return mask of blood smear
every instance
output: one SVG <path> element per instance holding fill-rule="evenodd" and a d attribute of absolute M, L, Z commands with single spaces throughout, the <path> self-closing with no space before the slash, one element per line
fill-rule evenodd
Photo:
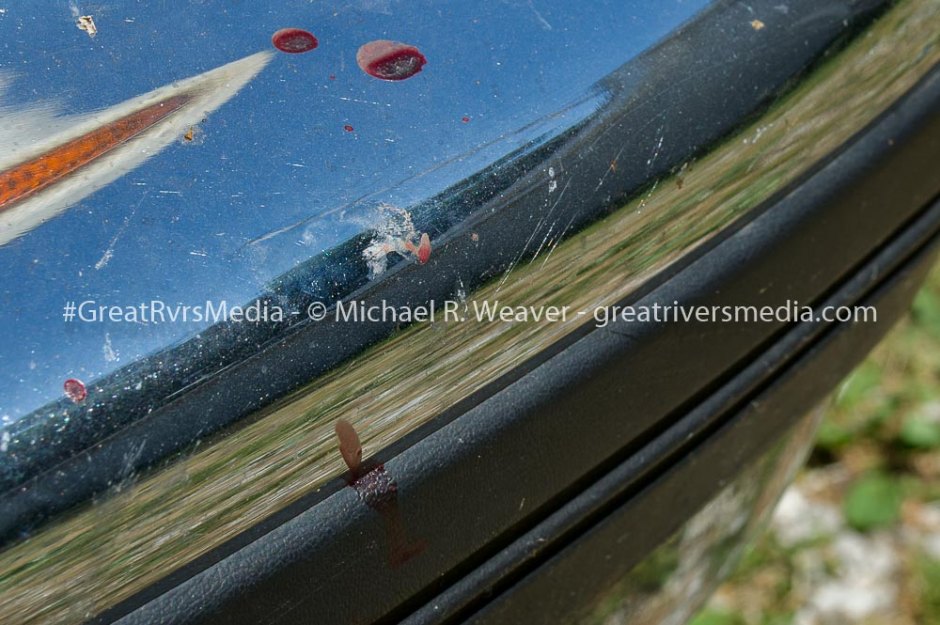
<path fill-rule="evenodd" d="M 420 72 L 427 61 L 426 57 L 414 46 L 389 40 L 377 40 L 365 44 L 359 48 L 356 57 L 359 67 L 370 76 L 389 81 L 398 81 L 407 79 Z"/>
<path fill-rule="evenodd" d="M 318 41 L 314 35 L 307 31 L 297 28 L 285 28 L 275 32 L 272 38 L 272 43 L 274 47 L 283 52 L 291 54 L 295 54 L 307 52 L 318 47 Z"/>

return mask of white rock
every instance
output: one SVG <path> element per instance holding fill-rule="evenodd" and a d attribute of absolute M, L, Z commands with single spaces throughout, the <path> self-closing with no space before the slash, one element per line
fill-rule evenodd
<path fill-rule="evenodd" d="M 797 486 L 792 486 L 785 492 L 774 513 L 772 524 L 778 542 L 785 547 L 791 547 L 822 536 L 835 534 L 843 527 L 843 520 L 840 510 L 832 504 L 812 500 L 806 497 Z"/>

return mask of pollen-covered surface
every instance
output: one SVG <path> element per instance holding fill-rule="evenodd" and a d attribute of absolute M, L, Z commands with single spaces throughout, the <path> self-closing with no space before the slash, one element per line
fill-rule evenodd
<path fill-rule="evenodd" d="M 5 210 L 17 202 L 27 198 L 113 150 L 181 108 L 192 98 L 187 95 L 176 95 L 138 110 L 107 125 L 96 129 L 50 150 L 41 155 L 0 173 L 0 211 Z"/>

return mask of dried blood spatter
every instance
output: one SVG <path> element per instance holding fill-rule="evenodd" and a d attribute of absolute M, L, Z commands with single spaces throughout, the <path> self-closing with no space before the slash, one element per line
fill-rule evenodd
<path fill-rule="evenodd" d="M 409 78 L 422 70 L 427 61 L 426 57 L 414 46 L 389 40 L 376 40 L 363 45 L 359 49 L 356 56 L 357 62 L 360 68 L 369 75 L 386 81 L 397 81 Z"/>
<path fill-rule="evenodd" d="M 423 233 L 418 246 L 416 255 L 419 263 L 424 264 L 429 260 L 431 252 L 431 245 L 428 233 Z"/>
<path fill-rule="evenodd" d="M 416 247 L 413 242 L 406 239 L 403 246 L 405 250 L 415 255 L 415 256 L 420 264 L 424 264 L 429 260 L 431 252 L 431 245 L 429 236 L 427 233 L 423 233 L 420 238 L 419 244 Z"/>
<path fill-rule="evenodd" d="M 335 431 L 340 443 L 340 451 L 351 473 L 348 483 L 357 493 L 361 501 L 380 514 L 384 522 L 388 551 L 389 564 L 393 567 L 400 566 L 421 553 L 427 546 L 426 541 L 411 541 L 408 537 L 398 503 L 398 485 L 382 464 L 372 464 L 366 468 L 361 465 L 362 449 L 360 440 L 353 426 L 343 419 L 339 419 L 335 425 Z"/>
<path fill-rule="evenodd" d="M 318 41 L 314 35 L 307 31 L 297 28 L 285 28 L 275 32 L 272 38 L 272 43 L 274 47 L 283 52 L 292 54 L 303 53 L 315 49 L 318 45 Z"/>
<path fill-rule="evenodd" d="M 461 121 L 464 123 L 469 123 L 471 117 L 465 116 L 461 118 Z"/>
<path fill-rule="evenodd" d="M 71 378 L 64 381 L 64 390 L 67 396 L 75 403 L 81 403 L 87 396 L 87 391 L 84 383 L 77 379 Z"/>
<path fill-rule="evenodd" d="M 343 129 L 347 132 L 352 132 L 354 131 L 354 127 L 351 125 L 347 124 L 343 126 Z"/>

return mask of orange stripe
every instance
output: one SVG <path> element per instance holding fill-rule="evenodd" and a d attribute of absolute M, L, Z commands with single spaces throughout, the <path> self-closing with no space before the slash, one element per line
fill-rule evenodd
<path fill-rule="evenodd" d="M 9 208 L 16 202 L 23 200 L 74 172 L 141 133 L 179 109 L 192 99 L 190 95 L 177 95 L 145 107 L 107 125 L 93 130 L 75 139 L 69 141 L 35 158 L 0 173 L 0 212 Z"/>

